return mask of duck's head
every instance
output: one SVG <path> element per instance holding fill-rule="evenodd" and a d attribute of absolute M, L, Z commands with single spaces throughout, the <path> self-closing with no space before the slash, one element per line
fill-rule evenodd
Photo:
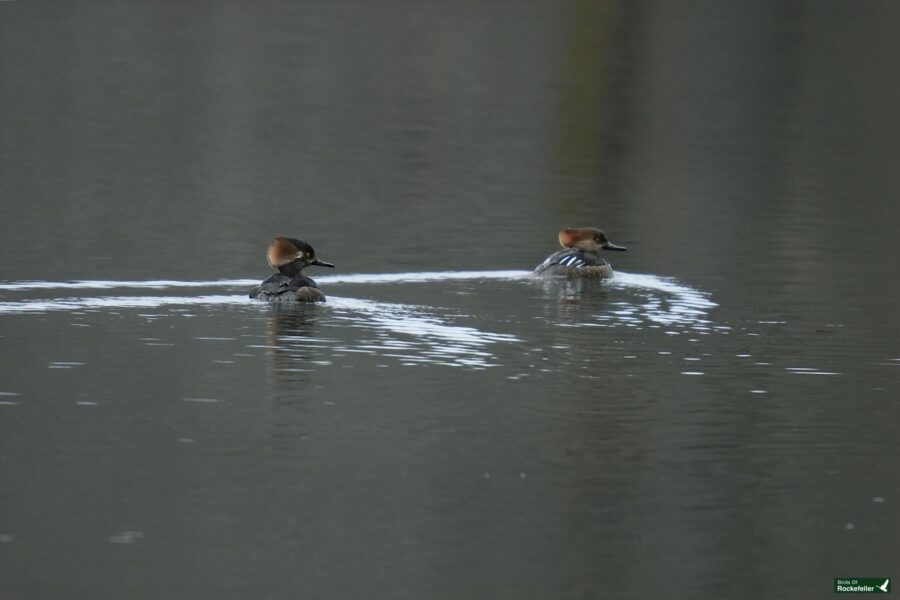
<path fill-rule="evenodd" d="M 286 275 L 292 275 L 311 265 L 334 268 L 333 264 L 319 260 L 312 246 L 301 240 L 278 236 L 270 244 L 267 251 L 267 260 L 270 265 Z"/>
<path fill-rule="evenodd" d="M 625 247 L 619 246 L 610 242 L 604 232 L 595 228 L 566 228 L 559 231 L 559 241 L 562 246 L 568 248 L 575 247 L 590 252 L 598 252 L 604 250 L 627 251 Z"/>

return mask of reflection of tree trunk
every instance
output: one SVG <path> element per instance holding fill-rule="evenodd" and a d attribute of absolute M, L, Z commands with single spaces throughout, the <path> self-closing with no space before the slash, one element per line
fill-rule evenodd
<path fill-rule="evenodd" d="M 604 199 L 617 197 L 619 165 L 626 142 L 622 139 L 627 130 L 630 103 L 626 100 L 631 86 L 628 80 L 635 77 L 630 61 L 622 60 L 623 53 L 630 56 L 632 41 L 638 28 L 632 23 L 641 15 L 632 3 L 579 1 L 572 12 L 572 25 L 561 71 L 558 124 L 557 159 L 561 178 L 555 199 L 565 203 L 562 208 L 568 213 L 583 212 Z"/>

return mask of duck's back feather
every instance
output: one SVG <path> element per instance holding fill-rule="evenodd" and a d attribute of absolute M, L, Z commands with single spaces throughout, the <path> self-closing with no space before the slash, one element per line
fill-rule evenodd
<path fill-rule="evenodd" d="M 282 302 L 325 302 L 325 295 L 318 289 L 315 281 L 308 277 L 301 275 L 290 277 L 278 273 L 273 275 L 251 290 L 249 296 L 254 299 Z"/>
<path fill-rule="evenodd" d="M 612 276 L 612 270 L 608 263 L 593 252 L 588 252 L 578 248 L 565 248 L 552 254 L 534 269 L 534 275 L 577 277 L 588 277 L 603 278 Z"/>

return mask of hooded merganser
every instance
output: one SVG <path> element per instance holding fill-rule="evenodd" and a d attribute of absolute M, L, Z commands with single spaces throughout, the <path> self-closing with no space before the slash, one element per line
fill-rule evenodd
<path fill-rule="evenodd" d="M 608 262 L 599 256 L 601 250 L 627 251 L 625 247 L 618 246 L 610 242 L 603 231 L 595 228 L 564 228 L 559 233 L 559 242 L 565 248 L 552 254 L 533 270 L 535 275 L 552 276 L 603 278 L 613 277 L 613 271 Z"/>
<path fill-rule="evenodd" d="M 303 275 L 301 271 L 308 266 L 315 265 L 333 268 L 335 265 L 317 259 L 315 251 L 308 243 L 294 238 L 276 237 L 267 248 L 267 260 L 269 264 L 280 272 L 273 275 L 251 290 L 249 298 L 279 302 L 325 302 L 325 296 L 318 288 L 314 280 Z"/>

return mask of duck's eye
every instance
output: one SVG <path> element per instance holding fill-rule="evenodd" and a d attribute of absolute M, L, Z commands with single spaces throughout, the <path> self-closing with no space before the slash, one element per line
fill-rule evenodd
<path fill-rule="evenodd" d="M 306 252 L 305 254 L 307 258 L 310 258 L 311 257 L 311 253 L 310 252 Z"/>

